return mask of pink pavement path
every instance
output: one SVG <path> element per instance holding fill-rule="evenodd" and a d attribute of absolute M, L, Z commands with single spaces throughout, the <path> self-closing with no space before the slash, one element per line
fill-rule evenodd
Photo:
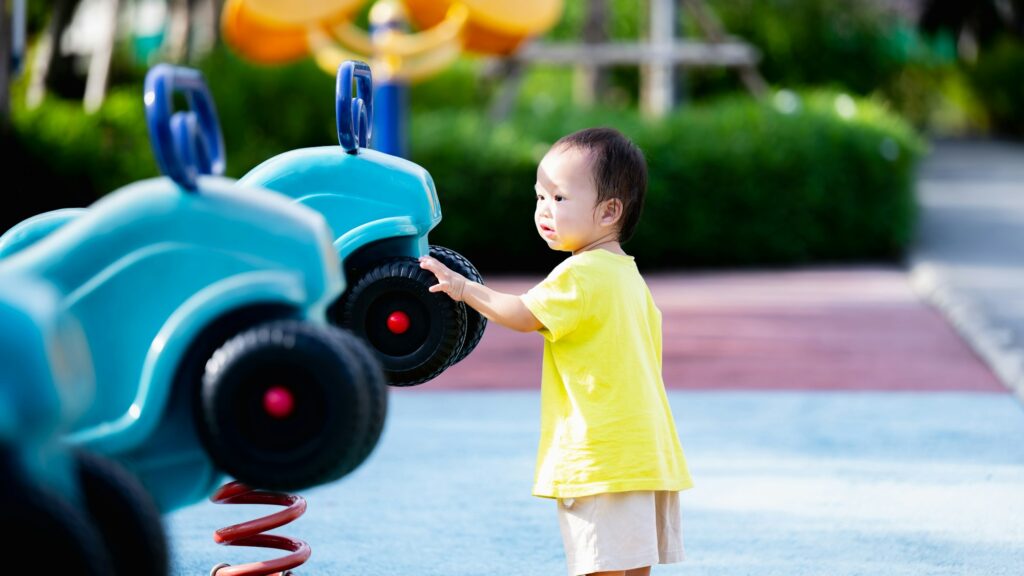
<path fill-rule="evenodd" d="M 1006 389 L 937 311 L 916 297 L 903 270 L 887 268 L 858 268 L 853 269 L 753 272 L 651 274 L 646 277 L 664 320 L 664 377 L 668 389 L 715 390 L 968 391 L 1006 393 Z M 538 389 L 543 339 L 537 334 L 522 334 L 490 324 L 478 348 L 463 361 L 417 390 L 469 389 Z M 484 278 L 490 286 L 503 291 L 521 294 L 541 278 L 511 278 Z"/>

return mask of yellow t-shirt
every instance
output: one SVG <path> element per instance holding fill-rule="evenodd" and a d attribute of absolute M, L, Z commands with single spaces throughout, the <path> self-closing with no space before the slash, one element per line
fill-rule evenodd
<path fill-rule="evenodd" d="M 554 269 L 545 280 L 522 296 L 522 301 L 544 326 L 540 331 L 545 338 L 541 398 L 541 430 L 533 494 L 540 497 L 567 498 L 603 493 L 644 490 L 678 491 L 693 487 L 662 381 L 662 318 L 632 257 L 597 249 L 571 256 Z"/>

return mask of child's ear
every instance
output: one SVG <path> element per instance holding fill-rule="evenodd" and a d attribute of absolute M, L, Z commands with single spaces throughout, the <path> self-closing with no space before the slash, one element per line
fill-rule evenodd
<path fill-rule="evenodd" d="M 621 218 L 623 213 L 623 204 L 621 200 L 616 198 L 613 198 L 605 202 L 600 212 L 600 223 L 603 225 L 616 225 Z"/>

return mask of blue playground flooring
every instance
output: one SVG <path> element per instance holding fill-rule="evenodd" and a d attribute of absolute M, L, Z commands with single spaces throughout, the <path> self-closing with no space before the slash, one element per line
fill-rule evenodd
<path fill-rule="evenodd" d="M 1014 395 L 985 393 L 713 392 L 668 392 L 696 487 L 681 496 L 687 562 L 654 568 L 655 575 L 776 576 L 1024 575 L 1024 411 Z M 413 389 L 393 392 L 384 437 L 369 460 L 351 475 L 335 483 L 304 492 L 309 508 L 301 519 L 274 532 L 306 540 L 314 550 L 310 561 L 296 570 L 297 575 L 394 576 L 565 575 L 564 561 L 553 501 L 530 497 L 539 414 L 537 391 L 445 392 Z M 280 508 L 201 503 L 166 516 L 176 575 L 206 575 L 217 562 L 236 564 L 280 556 L 283 552 L 219 546 L 211 540 L 214 529 L 270 513 Z"/>

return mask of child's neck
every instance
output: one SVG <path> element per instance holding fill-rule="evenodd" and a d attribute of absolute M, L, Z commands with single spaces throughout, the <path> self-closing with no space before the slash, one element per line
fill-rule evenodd
<path fill-rule="evenodd" d="M 584 252 L 598 249 L 602 249 L 614 253 L 622 255 L 626 255 L 617 238 L 613 236 L 609 237 L 608 236 L 596 239 L 592 242 L 572 252 L 573 256 Z"/>

